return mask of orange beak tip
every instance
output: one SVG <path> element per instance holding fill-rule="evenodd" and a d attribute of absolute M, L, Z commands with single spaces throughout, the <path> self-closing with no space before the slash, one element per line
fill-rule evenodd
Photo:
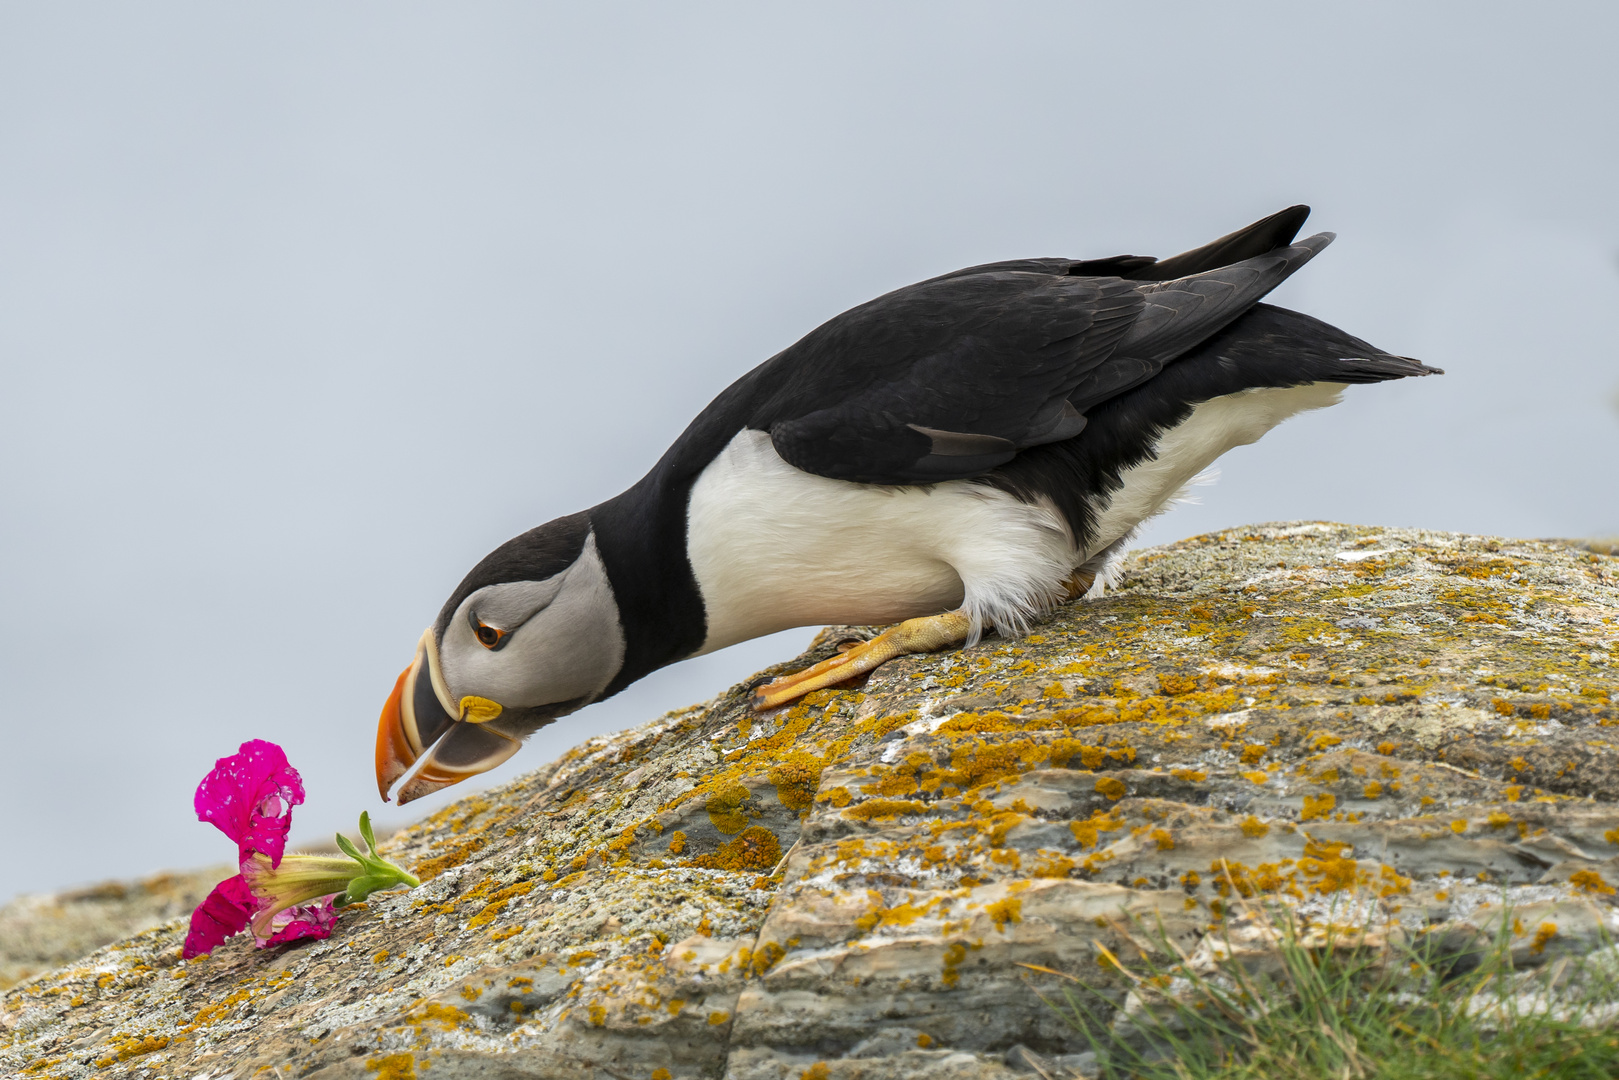
<path fill-rule="evenodd" d="M 379 793 L 385 804 L 389 799 L 389 790 L 415 763 L 417 756 L 406 735 L 401 706 L 401 700 L 405 682 L 412 669 L 408 668 L 399 677 L 385 704 L 379 719 L 375 752 L 375 766 Z"/>

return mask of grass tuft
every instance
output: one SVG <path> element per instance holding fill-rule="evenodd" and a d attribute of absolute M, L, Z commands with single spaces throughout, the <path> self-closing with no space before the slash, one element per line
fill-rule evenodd
<path fill-rule="evenodd" d="M 1607 1080 L 1619 1074 L 1619 951 L 1611 945 L 1582 957 L 1564 957 L 1525 972 L 1513 969 L 1509 929 L 1492 938 L 1406 932 L 1397 925 L 1305 923 L 1290 907 L 1254 907 L 1189 957 L 1163 933 L 1129 932 L 1141 958 L 1129 965 L 1099 946 L 1103 961 L 1123 974 L 1130 988 L 1123 1001 L 1067 974 L 1060 1001 L 1044 998 L 1069 1026 L 1087 1036 L 1095 1059 L 1075 1074 L 1114 1080 L 1439 1080 Z"/>

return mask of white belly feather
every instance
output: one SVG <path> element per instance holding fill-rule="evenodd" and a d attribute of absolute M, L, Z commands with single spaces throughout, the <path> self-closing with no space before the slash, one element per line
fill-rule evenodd
<path fill-rule="evenodd" d="M 777 456 L 766 432 L 740 431 L 694 484 L 688 507 L 688 552 L 705 605 L 708 627 L 703 653 L 787 628 L 832 623 L 881 624 L 965 607 L 978 629 L 993 626 L 1007 634 L 1021 633 L 1030 618 L 1061 597 L 1061 581 L 1088 558 L 1129 534 L 1142 520 L 1161 510 L 1192 478 L 1228 449 L 1254 440 L 1292 414 L 1336 402 L 1341 384 L 1317 384 L 1284 390 L 1251 390 L 1201 403 L 1187 420 L 1160 437 L 1157 458 L 1125 470 L 1122 489 L 1097 501 L 1097 535 L 1084 552 L 1077 549 L 1061 515 L 1049 504 L 1029 504 L 972 481 L 951 481 L 929 486 L 886 487 L 829 479 L 797 470 Z"/>
<path fill-rule="evenodd" d="M 1088 548 L 1092 555 L 1129 536 L 1140 523 L 1160 512 L 1201 472 L 1229 449 L 1255 442 L 1268 431 L 1297 413 L 1338 403 L 1346 384 L 1321 382 L 1288 388 L 1258 388 L 1216 398 L 1197 405 L 1186 420 L 1163 434 L 1156 445 L 1156 456 L 1122 471 L 1123 486 L 1108 498 L 1093 501 L 1096 518 L 1095 536 Z"/>

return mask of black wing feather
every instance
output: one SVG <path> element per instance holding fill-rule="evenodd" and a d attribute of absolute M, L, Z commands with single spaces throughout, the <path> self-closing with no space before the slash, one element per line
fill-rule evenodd
<path fill-rule="evenodd" d="M 1018 272 L 1000 272 L 934 281 L 902 290 L 836 318 L 773 360 L 815 377 L 791 380 L 756 412 L 749 426 L 769 431 L 778 454 L 799 469 L 835 478 L 870 483 L 923 483 L 978 475 L 1030 445 L 1072 436 L 1084 425 L 1065 398 L 1086 372 L 1105 361 L 1143 306 L 1135 286 L 1115 279 L 1084 279 Z"/>
<path fill-rule="evenodd" d="M 1006 465 L 1030 448 L 1071 440 L 1087 427 L 1087 413 L 1152 380 L 1183 355 L 1230 325 L 1331 241 L 1329 233 L 1290 243 L 1309 210 L 1295 206 L 1195 250 L 1161 262 L 1137 255 L 1095 260 L 1033 259 L 984 264 L 897 290 L 832 319 L 762 366 L 722 397 L 743 395 L 748 427 L 768 432 L 779 456 L 798 469 L 837 479 L 876 484 L 913 484 L 974 477 Z M 1382 359 L 1370 359 L 1364 372 L 1343 369 L 1346 376 L 1381 377 Z"/>

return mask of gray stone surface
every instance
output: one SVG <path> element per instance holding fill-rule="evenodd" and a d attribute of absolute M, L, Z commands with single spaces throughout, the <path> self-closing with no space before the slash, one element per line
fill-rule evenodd
<path fill-rule="evenodd" d="M 111 881 L 55 894 L 18 896 L 0 908 L 0 991 L 34 976 L 85 956 L 103 946 L 189 914 L 220 880 L 234 873 L 234 868 L 222 866 L 198 871 L 161 873 L 136 882 Z"/>
<path fill-rule="evenodd" d="M 594 740 L 503 788 L 471 797 L 394 836 L 384 848 L 425 880 L 422 889 L 375 895 L 325 942 L 264 952 L 237 938 L 197 961 L 179 961 L 180 918 L 15 987 L 0 1000 L 0 1070 L 52 1077 L 273 1075 L 319 1077 L 776 1078 L 991 1078 L 1082 1067 L 1089 1046 L 1040 1001 L 1070 972 L 1120 1003 L 1127 987 L 1107 959 L 1155 948 L 1141 927 L 1158 927 L 1191 956 L 1215 947 L 1255 897 L 1280 897 L 1311 918 L 1352 909 L 1396 933 L 1478 934 L 1508 918 L 1515 959 L 1527 967 L 1589 948 L 1614 927 L 1619 865 L 1619 676 L 1619 559 L 1561 544 L 1292 522 L 1206 536 L 1132 555 L 1117 592 L 1057 610 L 1027 638 L 890 663 L 862 687 L 823 692 L 769 715 L 749 711 L 745 686 L 623 734 Z M 789 671 L 871 628 L 831 628 Z"/>

